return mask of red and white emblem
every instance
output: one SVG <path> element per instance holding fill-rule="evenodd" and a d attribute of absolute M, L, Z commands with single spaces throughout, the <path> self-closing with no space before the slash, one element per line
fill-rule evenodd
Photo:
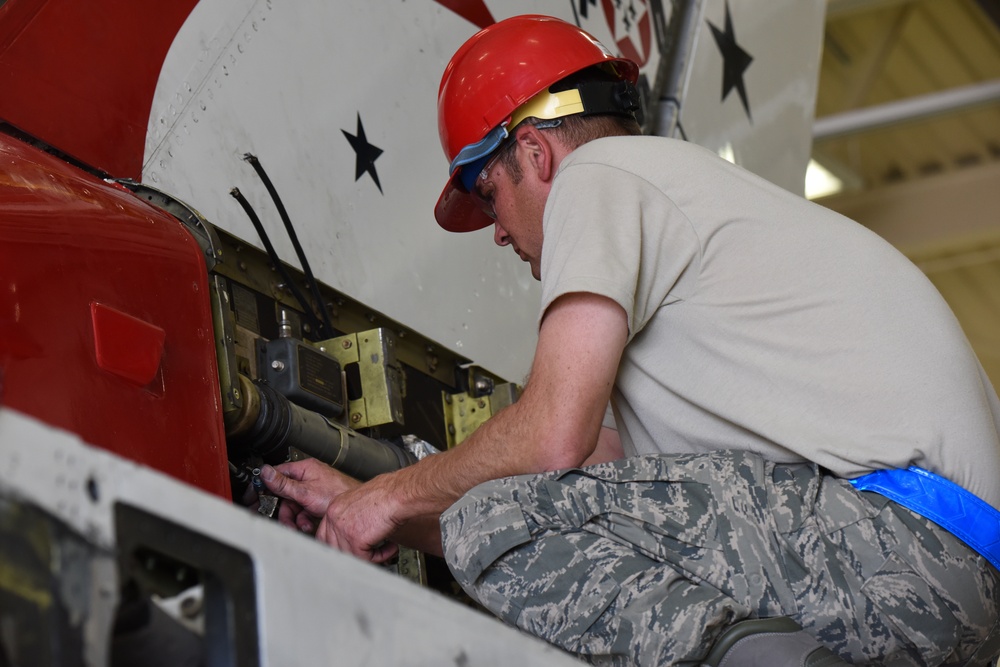
<path fill-rule="evenodd" d="M 651 54 L 652 35 L 651 16 L 646 0 L 601 0 L 604 14 L 614 40 L 622 55 L 634 61 L 641 67 L 645 65 Z"/>

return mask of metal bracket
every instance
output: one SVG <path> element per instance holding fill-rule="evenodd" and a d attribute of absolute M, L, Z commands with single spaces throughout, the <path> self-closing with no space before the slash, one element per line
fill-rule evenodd
<path fill-rule="evenodd" d="M 471 392 L 448 394 L 442 391 L 443 408 L 447 437 L 447 445 L 450 450 L 465 440 L 484 422 L 504 408 L 516 401 L 520 394 L 521 386 L 511 383 L 503 383 L 494 386 L 491 394 L 477 396 Z"/>
<path fill-rule="evenodd" d="M 230 303 L 230 295 L 224 278 L 217 275 L 210 275 L 211 306 L 220 381 L 223 414 L 238 412 L 243 406 L 243 398 L 241 394 L 235 344 L 236 338 L 236 326 L 234 313 Z"/>
<path fill-rule="evenodd" d="M 316 347 L 337 359 L 343 369 L 352 364 L 357 364 L 361 385 L 361 398 L 349 400 L 348 421 L 351 428 L 368 428 L 391 423 L 404 425 L 402 401 L 405 391 L 403 371 L 396 358 L 396 346 L 395 335 L 386 328 L 377 328 L 318 342 Z"/>

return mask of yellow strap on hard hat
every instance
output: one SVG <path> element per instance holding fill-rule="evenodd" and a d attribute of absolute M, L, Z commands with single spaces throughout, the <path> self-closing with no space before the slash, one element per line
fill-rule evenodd
<path fill-rule="evenodd" d="M 558 118 L 584 112 L 584 106 L 579 90 L 574 88 L 556 93 L 551 93 L 546 89 L 537 94 L 522 105 L 513 112 L 508 126 L 512 129 L 525 119 L 529 117 L 534 117 L 545 120 Z"/>

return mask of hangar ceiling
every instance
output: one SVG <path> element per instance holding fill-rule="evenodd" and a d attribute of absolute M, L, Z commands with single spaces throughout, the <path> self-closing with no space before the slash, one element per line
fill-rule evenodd
<path fill-rule="evenodd" d="M 816 109 L 813 157 L 844 182 L 844 192 L 817 201 L 870 227 L 909 255 L 937 286 L 956 313 L 995 387 L 1000 387 L 1000 2 L 996 0 L 829 0 Z"/>
<path fill-rule="evenodd" d="M 849 190 L 870 189 L 972 167 L 1000 160 L 1000 4 L 995 0 L 829 0 L 816 111 L 815 155 L 846 181 Z"/>

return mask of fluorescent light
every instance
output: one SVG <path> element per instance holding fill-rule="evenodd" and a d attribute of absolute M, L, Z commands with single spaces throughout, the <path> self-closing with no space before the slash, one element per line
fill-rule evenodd
<path fill-rule="evenodd" d="M 735 156 L 732 144 L 727 142 L 726 144 L 721 147 L 718 151 L 718 155 L 724 159 L 730 162 L 735 164 Z"/>
<path fill-rule="evenodd" d="M 838 193 L 844 189 L 844 182 L 816 161 L 817 160 L 811 159 L 808 165 L 805 177 L 805 192 L 806 198 L 811 200 L 831 195 Z"/>

